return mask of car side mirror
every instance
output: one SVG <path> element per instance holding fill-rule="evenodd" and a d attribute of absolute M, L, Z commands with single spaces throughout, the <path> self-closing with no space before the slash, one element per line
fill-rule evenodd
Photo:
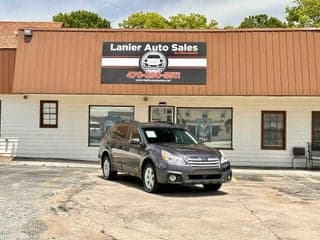
<path fill-rule="evenodd" d="M 130 142 L 132 145 L 142 145 L 142 143 L 139 138 L 132 138 Z"/>

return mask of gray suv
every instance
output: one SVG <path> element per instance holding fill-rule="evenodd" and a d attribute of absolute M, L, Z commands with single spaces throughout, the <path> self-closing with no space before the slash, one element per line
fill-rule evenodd
<path fill-rule="evenodd" d="M 230 167 L 230 163 L 225 157 L 221 151 L 214 149 L 198 143 L 194 137 L 185 129 L 176 125 L 165 123 L 120 122 L 114 125 L 101 140 L 101 145 L 99 151 L 99 157 L 104 178 L 110 180 L 115 179 L 118 171 L 141 178 L 146 192 L 156 192 L 161 184 L 202 184 L 206 190 L 217 191 L 223 183 L 230 181 L 232 177 L 232 172 Z"/>

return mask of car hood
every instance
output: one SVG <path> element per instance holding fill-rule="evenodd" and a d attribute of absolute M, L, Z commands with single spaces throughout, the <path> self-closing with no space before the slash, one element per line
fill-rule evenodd
<path fill-rule="evenodd" d="M 163 150 L 167 150 L 173 153 L 178 153 L 185 156 L 189 157 L 190 156 L 207 156 L 220 158 L 220 154 L 219 151 L 213 148 L 210 148 L 206 146 L 203 144 L 190 145 L 174 144 L 160 144 Z"/>

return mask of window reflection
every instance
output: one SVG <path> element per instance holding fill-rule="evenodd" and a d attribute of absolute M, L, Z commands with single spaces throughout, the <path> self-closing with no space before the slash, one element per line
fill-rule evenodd
<path fill-rule="evenodd" d="M 116 106 L 90 106 L 90 113 L 89 120 L 90 118 L 89 127 L 89 146 L 98 146 L 102 136 L 116 123 L 122 121 L 127 121 L 134 120 L 134 107 Z"/>
<path fill-rule="evenodd" d="M 284 149 L 285 147 L 285 112 L 277 111 L 273 112 L 267 111 L 263 111 L 262 114 L 263 121 L 262 142 L 262 148 L 265 149 Z"/>
<path fill-rule="evenodd" d="M 211 147 L 222 148 L 227 148 L 227 149 L 232 147 L 232 108 L 218 108 L 214 109 L 198 108 L 178 108 L 177 113 L 177 123 L 183 126 L 189 130 L 197 139 L 199 141 L 203 142 L 207 145 Z"/>

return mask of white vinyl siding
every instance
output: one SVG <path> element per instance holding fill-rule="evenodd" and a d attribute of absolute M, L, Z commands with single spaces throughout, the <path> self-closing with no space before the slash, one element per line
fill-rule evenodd
<path fill-rule="evenodd" d="M 160 102 L 166 102 L 169 106 L 212 108 L 217 107 L 233 109 L 233 126 L 232 130 L 233 150 L 224 150 L 225 155 L 231 160 L 233 166 L 256 166 L 291 167 L 292 148 L 296 146 L 306 146 L 311 139 L 311 121 L 312 111 L 320 111 L 320 98 L 314 97 L 209 97 L 182 96 L 180 97 L 148 96 L 147 102 L 143 96 L 126 96 L 114 95 L 110 96 L 56 95 L 28 95 L 28 99 L 23 99 L 23 95 L 2 95 L 2 132 L 0 144 L 0 152 L 25 157 L 60 158 L 97 161 L 98 147 L 88 147 L 88 139 L 89 105 L 103 105 L 124 106 L 131 105 L 135 107 L 135 120 L 142 121 L 148 121 L 148 111 L 150 105 L 156 105 Z M 269 111 L 286 111 L 286 150 L 261 150 L 261 111 Z M 43 99 L 59 101 L 59 117 L 57 129 L 39 128 L 39 102 Z M 9 142 L 6 146 L 6 138 Z"/>

